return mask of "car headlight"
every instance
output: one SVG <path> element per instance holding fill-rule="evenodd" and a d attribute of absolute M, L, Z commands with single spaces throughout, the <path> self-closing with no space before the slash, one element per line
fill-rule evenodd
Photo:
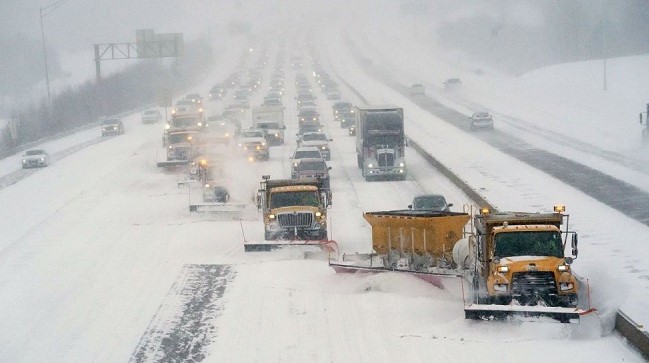
<path fill-rule="evenodd" d="M 326 150 L 326 146 L 322 146 L 322 148 L 321 146 L 322 150 Z"/>
<path fill-rule="evenodd" d="M 22 159 L 22 163 L 26 163 L 28 161 L 26 159 Z"/>
<path fill-rule="evenodd" d="M 498 266 L 497 269 L 498 272 L 501 273 L 507 273 L 509 270 L 508 266 Z"/>

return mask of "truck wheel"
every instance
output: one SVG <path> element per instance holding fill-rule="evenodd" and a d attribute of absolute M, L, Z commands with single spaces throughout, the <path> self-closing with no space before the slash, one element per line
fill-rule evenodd
<path fill-rule="evenodd" d="M 361 155 L 357 155 L 357 164 L 359 169 L 362 169 L 363 167 L 363 161 L 361 157 L 359 156 Z"/>

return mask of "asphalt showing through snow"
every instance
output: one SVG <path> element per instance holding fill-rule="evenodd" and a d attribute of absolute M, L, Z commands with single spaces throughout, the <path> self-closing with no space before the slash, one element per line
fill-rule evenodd
<path fill-rule="evenodd" d="M 235 272 L 231 265 L 185 265 L 180 275 L 171 288 L 138 344 L 129 361 L 133 363 L 156 362 L 199 362 L 207 358 L 207 349 L 217 334 L 215 320 L 221 313 L 224 307 L 221 301 L 228 283 L 234 278 Z"/>

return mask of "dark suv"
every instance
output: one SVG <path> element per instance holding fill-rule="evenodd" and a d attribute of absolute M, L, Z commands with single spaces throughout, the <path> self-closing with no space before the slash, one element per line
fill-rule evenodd
<path fill-rule="evenodd" d="M 448 204 L 444 196 L 436 194 L 430 194 L 428 195 L 421 195 L 414 197 L 412 204 L 407 207 L 410 209 L 417 210 L 440 211 L 445 212 L 449 212 L 453 204 Z"/>
<path fill-rule="evenodd" d="M 330 189 L 329 171 L 332 167 L 327 166 L 326 162 L 322 159 L 314 158 L 304 158 L 299 160 L 295 169 L 294 179 L 311 178 L 317 178 L 322 180 L 324 188 Z"/>

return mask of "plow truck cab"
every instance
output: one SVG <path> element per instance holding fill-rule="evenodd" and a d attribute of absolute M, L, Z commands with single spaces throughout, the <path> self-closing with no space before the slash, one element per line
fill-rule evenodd
<path fill-rule="evenodd" d="M 473 276 L 473 302 L 465 308 L 465 317 L 471 319 L 497 319 L 512 315 L 535 316 L 547 316 L 562 322 L 578 321 L 580 312 L 577 308 L 579 283 L 572 273 L 571 266 L 578 253 L 576 232 L 568 231 L 568 215 L 564 214 L 565 206 L 555 206 L 553 213 L 501 212 L 493 213 L 484 207 L 474 218 L 476 254 Z M 571 248 L 571 256 L 566 256 L 565 251 L 568 244 Z M 560 229 L 564 221 L 566 226 L 564 230 Z"/>
<path fill-rule="evenodd" d="M 297 180 L 287 179 L 271 180 L 269 176 L 264 176 L 259 188 L 257 197 L 258 209 L 263 213 L 264 233 L 265 241 L 257 243 L 245 243 L 245 251 L 266 251 L 276 249 L 288 245 L 319 245 L 326 244 L 328 236 L 327 221 L 327 208 L 331 206 L 331 192 L 325 186 L 323 180 L 315 178 L 306 178 Z"/>

